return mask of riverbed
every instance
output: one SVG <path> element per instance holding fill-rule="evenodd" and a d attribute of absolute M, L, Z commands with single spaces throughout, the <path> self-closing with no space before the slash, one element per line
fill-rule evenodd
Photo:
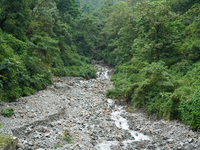
<path fill-rule="evenodd" d="M 132 108 L 122 100 L 110 99 L 105 97 L 106 90 L 114 87 L 113 83 L 110 80 L 113 70 L 113 68 L 109 67 L 104 64 L 96 61 L 94 65 L 98 70 L 96 78 L 88 80 L 76 77 L 54 78 L 55 84 L 47 87 L 47 88 L 27 97 L 22 97 L 11 103 L 0 102 L 1 108 L 12 107 L 16 108 L 11 118 L 6 118 L 0 115 L 0 120 L 3 124 L 1 132 L 11 134 L 20 139 L 17 150 L 51 150 L 49 149 L 70 150 L 133 150 L 137 149 L 140 150 L 147 149 L 164 150 L 173 149 L 190 150 L 200 149 L 200 139 L 199 132 L 194 131 L 189 127 L 176 120 L 170 121 L 170 122 L 152 115 L 148 116 L 144 110 Z M 65 134 L 70 140 L 63 139 Z"/>

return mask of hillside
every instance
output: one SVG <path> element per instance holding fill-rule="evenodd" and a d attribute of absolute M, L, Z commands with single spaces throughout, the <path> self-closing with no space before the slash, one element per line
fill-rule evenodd
<path fill-rule="evenodd" d="M 64 76 L 83 77 L 88 79 L 95 77 L 96 70 L 91 66 L 91 59 L 103 60 L 110 65 L 115 66 L 115 71 L 111 80 L 115 83 L 115 88 L 107 90 L 106 96 L 112 98 L 124 99 L 135 107 L 143 107 L 148 114 L 155 114 L 159 116 L 164 116 L 168 119 L 178 119 L 196 129 L 200 128 L 200 81 L 199 77 L 200 67 L 200 2 L 197 0 L 153 0 L 148 1 L 142 0 L 113 1 L 113 0 L 98 1 L 80 0 L 51 0 L 47 1 L 43 0 L 16 0 L 12 1 L 4 0 L 0 0 L 0 7 L 0 101 L 5 101 L 10 102 L 22 96 L 28 96 L 52 83 L 52 76 Z"/>

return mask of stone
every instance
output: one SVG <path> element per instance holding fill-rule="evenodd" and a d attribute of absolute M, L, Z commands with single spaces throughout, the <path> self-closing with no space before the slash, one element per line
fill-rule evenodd
<path fill-rule="evenodd" d="M 21 140 L 18 145 L 18 150 L 29 149 L 41 150 L 50 149 L 60 142 L 62 142 L 60 139 L 64 137 L 64 133 L 71 136 L 74 140 L 72 143 L 64 143 L 63 147 L 59 147 L 56 149 L 96 149 L 101 142 L 104 144 L 102 149 L 111 149 L 115 150 L 130 149 L 139 149 L 143 150 L 152 149 L 196 149 L 200 149 L 198 146 L 200 142 L 197 138 L 196 132 L 191 132 L 188 127 L 181 123 L 177 128 L 175 120 L 170 124 L 163 120 L 149 120 L 144 113 L 134 109 L 130 112 L 123 111 L 129 106 L 118 106 L 123 103 L 117 100 L 112 100 L 113 102 L 109 103 L 108 99 L 103 95 L 106 91 L 107 88 L 113 88 L 113 86 L 109 79 L 103 80 L 106 74 L 104 73 L 99 73 L 99 77 L 97 79 L 89 80 L 78 79 L 65 77 L 59 81 L 61 83 L 54 83 L 57 85 L 51 85 L 42 91 L 36 93 L 31 97 L 23 98 L 18 102 L 14 114 L 20 115 L 17 117 L 13 115 L 16 119 L 9 120 L 9 122 L 14 128 L 18 125 L 20 126 L 19 130 L 13 133 L 19 136 Z M 117 122 L 112 118 L 115 112 L 119 112 L 118 121 L 122 123 L 122 124 L 127 121 L 128 125 L 128 129 L 119 128 L 116 126 Z M 150 136 L 151 141 L 145 140 L 137 141 L 137 139 L 143 138 L 142 134 Z M 58 111 L 64 108 L 62 107 L 66 107 L 63 117 Z M 72 84 L 71 89 L 67 90 L 70 83 Z M 136 133 L 130 131 L 135 129 L 139 131 Z M 5 119 L 0 122 L 5 122 L 6 126 L 8 125 Z M 67 79 L 68 83 L 64 83 L 65 79 Z M 111 145 L 112 141 L 117 144 Z M 121 117 L 127 120 L 120 120 Z M 179 132 L 179 129 L 184 132 L 185 133 Z M 5 129 L 10 127 L 1 127 Z M 99 70 L 102 68 L 98 66 Z M 26 101 L 26 103 L 20 103 Z M 194 138 L 191 140 L 188 138 Z M 115 101 L 119 104 L 117 105 Z M 34 113 L 36 114 L 34 118 Z M 21 118 L 22 115 L 24 119 Z M 36 123 L 31 123 L 36 121 Z"/>
<path fill-rule="evenodd" d="M 193 138 L 191 138 L 187 140 L 190 144 L 191 143 L 193 142 Z"/>
<path fill-rule="evenodd" d="M 174 139 L 169 139 L 168 138 L 167 143 L 173 143 L 174 141 Z"/>
<path fill-rule="evenodd" d="M 33 142 L 31 141 L 29 141 L 28 144 L 29 146 L 33 146 Z"/>
<path fill-rule="evenodd" d="M 25 149 L 25 146 L 22 144 L 17 144 L 17 147 L 20 148 Z"/>
<path fill-rule="evenodd" d="M 45 136 L 46 137 L 50 137 L 50 133 L 46 133 Z"/>
<path fill-rule="evenodd" d="M 174 132 L 172 131 L 170 131 L 171 136 Z"/>

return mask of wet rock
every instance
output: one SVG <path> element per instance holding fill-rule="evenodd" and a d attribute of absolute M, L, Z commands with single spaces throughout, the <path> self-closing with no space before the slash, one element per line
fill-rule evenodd
<path fill-rule="evenodd" d="M 193 142 L 193 138 L 191 138 L 187 140 L 190 144 L 191 143 Z"/>
<path fill-rule="evenodd" d="M 16 107 L 13 117 L 13 119 L 5 118 L 0 117 L 0 120 L 6 124 L 2 126 L 3 132 L 9 133 L 13 133 L 19 136 L 21 139 L 18 145 L 18 150 L 25 149 L 37 149 L 35 150 L 53 149 L 54 146 L 58 146 L 57 149 L 63 150 L 68 149 L 73 149 L 77 150 L 82 149 L 98 149 L 97 145 L 101 145 L 103 149 L 123 150 L 142 149 L 185 149 L 192 150 L 198 149 L 199 141 L 194 139 L 199 137 L 196 132 L 192 132 L 188 127 L 177 121 L 170 121 L 170 123 L 162 119 L 157 119 L 156 116 L 148 117 L 142 109 L 135 109 L 131 108 L 131 111 L 124 111 L 128 110 L 125 101 L 108 99 L 105 96 L 106 89 L 113 88 L 113 83 L 109 81 L 110 75 L 111 75 L 109 69 L 99 65 L 95 65 L 98 71 L 105 71 L 98 74 L 96 79 L 86 80 L 81 78 L 65 77 L 56 80 L 55 84 L 47 87 L 47 89 L 37 92 L 29 97 L 25 97 L 21 98 L 14 104 L 5 103 L 5 105 L 12 105 Z M 68 143 L 61 139 L 69 139 L 72 138 L 72 143 Z M 112 119 L 113 112 L 117 112 L 121 112 L 114 116 L 118 118 Z M 149 136 L 151 140 L 143 140 Z M 59 148 L 59 146 L 63 141 L 63 146 Z M 190 142 L 188 138 L 192 138 L 192 142 Z M 63 109 L 64 106 L 67 109 Z M 182 143 L 179 141 L 185 141 Z M 16 130 L 11 130 L 13 128 Z"/>

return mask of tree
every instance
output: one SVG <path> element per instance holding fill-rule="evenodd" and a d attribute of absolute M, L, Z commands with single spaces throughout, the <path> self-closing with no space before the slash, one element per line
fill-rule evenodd
<path fill-rule="evenodd" d="M 77 5 L 74 0 L 61 0 L 57 3 L 57 7 L 59 11 L 61 17 L 64 17 L 65 14 L 69 14 L 73 17 L 77 17 L 78 13 L 79 15 L 80 13 L 78 9 Z"/>
<path fill-rule="evenodd" d="M 57 18 L 58 20 L 58 9 L 57 9 L 55 1 L 53 0 L 45 1 L 47 0 L 36 0 L 38 1 L 31 0 L 29 4 L 32 11 L 31 14 L 31 22 L 29 26 L 27 27 L 26 34 L 29 37 L 34 34 L 44 32 L 48 33 L 50 35 L 54 35 L 53 31 L 53 27 L 56 20 Z"/>
<path fill-rule="evenodd" d="M 30 23 L 30 11 L 27 0 L 1 0 L 0 3 L 0 28 L 5 31 L 12 34 L 18 38 L 21 39 L 25 40 L 25 38 L 24 34 L 25 30 Z"/>
<path fill-rule="evenodd" d="M 107 22 L 102 32 L 105 38 L 105 40 L 108 44 L 107 50 L 110 54 L 107 55 L 111 55 L 107 58 L 107 62 L 112 61 L 113 66 L 114 65 L 119 64 L 131 59 L 133 55 L 133 53 L 131 50 L 132 43 L 137 34 L 134 30 L 133 27 L 134 29 L 135 22 L 133 16 L 133 12 L 129 6 L 125 2 L 121 1 L 116 3 L 116 4 L 112 6 L 112 11 L 107 19 Z"/>
<path fill-rule="evenodd" d="M 167 58 L 166 60 L 174 56 L 176 56 L 175 51 L 173 51 L 173 47 L 180 41 L 180 37 L 182 33 L 184 27 L 183 26 L 179 21 L 174 21 L 177 15 L 174 13 L 170 11 L 170 7 L 167 3 L 163 2 L 143 2 L 137 4 L 134 10 L 135 12 L 135 19 L 137 20 L 137 24 L 136 27 L 138 31 L 138 37 L 134 42 L 132 49 L 136 52 L 136 56 L 137 55 L 143 59 L 148 59 L 149 62 L 158 61 L 163 57 L 163 58 Z"/>
<path fill-rule="evenodd" d="M 187 11 L 196 3 L 196 4 L 200 4 L 200 1 L 198 0 L 167 0 L 167 3 L 168 1 L 171 7 L 172 7 L 173 11 L 177 12 L 175 13 L 183 14 Z"/>

